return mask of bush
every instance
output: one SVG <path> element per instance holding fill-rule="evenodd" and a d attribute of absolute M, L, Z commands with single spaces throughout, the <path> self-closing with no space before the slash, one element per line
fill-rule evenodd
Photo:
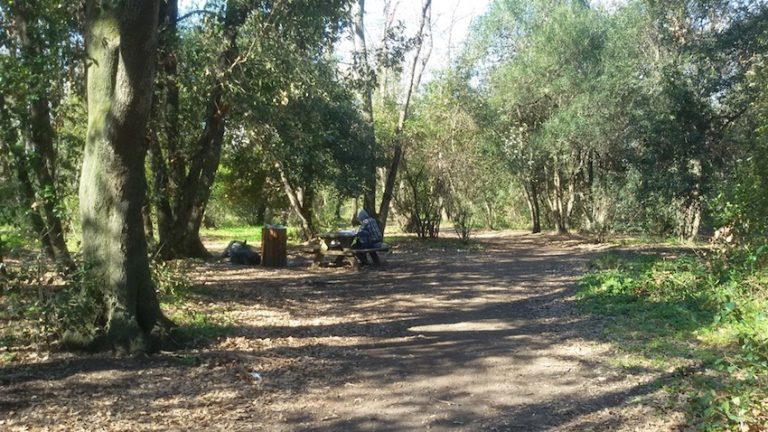
<path fill-rule="evenodd" d="M 97 287 L 85 280 L 82 268 L 69 275 L 63 276 L 49 272 L 41 260 L 38 265 L 9 270 L 6 276 L 5 286 L 2 292 L 2 306 L 5 311 L 0 318 L 14 321 L 13 334 L 2 335 L 23 343 L 51 345 L 66 344 L 73 339 L 83 339 L 94 335 L 102 307 Z"/>
<path fill-rule="evenodd" d="M 634 256 L 624 260 L 611 254 L 594 261 L 595 270 L 581 279 L 579 297 L 584 308 L 593 313 L 615 317 L 615 326 L 610 327 L 610 336 L 622 349 L 648 356 L 655 362 L 669 366 L 692 361 L 700 365 L 701 374 L 679 374 L 671 387 L 684 394 L 691 423 L 701 430 L 758 430 L 768 423 L 768 324 L 765 312 L 768 308 L 768 270 L 765 265 L 763 249 L 758 248 L 749 253 L 712 252 L 701 256 L 686 255 L 670 260 Z"/>
<path fill-rule="evenodd" d="M 179 260 L 173 261 L 153 260 L 151 263 L 151 270 L 152 278 L 155 283 L 157 294 L 161 299 L 172 302 L 178 300 L 181 295 L 192 285 L 184 272 L 185 262 Z"/>

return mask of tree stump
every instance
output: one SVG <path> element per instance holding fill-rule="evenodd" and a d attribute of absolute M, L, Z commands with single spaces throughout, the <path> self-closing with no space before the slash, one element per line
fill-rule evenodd
<path fill-rule="evenodd" d="M 281 226 L 272 226 L 266 225 L 262 231 L 262 265 L 266 267 L 285 267 L 287 264 L 287 231 L 285 227 Z"/>

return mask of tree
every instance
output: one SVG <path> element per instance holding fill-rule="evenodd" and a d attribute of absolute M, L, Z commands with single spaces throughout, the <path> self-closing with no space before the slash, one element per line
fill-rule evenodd
<path fill-rule="evenodd" d="M 374 161 L 377 154 L 377 145 L 375 133 L 374 118 L 373 96 L 376 78 L 373 68 L 369 64 L 368 48 L 366 43 L 364 17 L 365 13 L 365 0 L 358 0 L 353 13 L 353 21 L 350 27 L 352 31 L 352 37 L 354 44 L 354 86 L 357 90 L 359 100 L 361 104 L 361 111 L 366 128 L 363 142 Z M 376 217 L 376 164 L 371 162 L 365 181 L 365 185 L 363 193 L 363 207 L 371 216 Z"/>
<path fill-rule="evenodd" d="M 768 68 L 766 68 L 765 55 L 768 49 L 768 7 L 755 7 L 754 2 L 748 2 L 740 12 L 740 19 L 724 32 L 719 38 L 712 41 L 709 50 L 717 55 L 738 54 L 740 62 L 730 64 L 739 66 L 740 73 L 729 94 L 723 98 L 723 144 L 715 152 L 723 158 L 722 172 L 713 174 L 715 200 L 709 206 L 714 213 L 715 227 L 725 227 L 735 234 L 740 243 L 751 244 L 756 248 L 763 244 L 768 236 L 768 221 L 765 216 L 768 212 L 768 152 Z"/>
<path fill-rule="evenodd" d="M 646 203 L 661 202 L 663 207 L 675 209 L 670 221 L 674 233 L 688 239 L 695 237 L 710 215 L 706 203 L 716 193 L 714 189 L 728 155 L 736 152 L 728 135 L 731 128 L 746 112 L 755 93 L 743 85 L 748 72 L 761 62 L 765 29 L 765 5 L 757 1 L 734 2 L 711 0 L 657 2 L 648 0 L 635 5 L 642 11 L 644 22 L 642 38 L 643 63 L 639 64 L 641 73 L 631 84 L 639 90 L 628 112 L 631 138 L 634 142 L 633 166 L 641 173 L 641 180 L 637 193 Z"/>
<path fill-rule="evenodd" d="M 238 29 L 245 19 L 249 10 L 247 6 L 238 1 L 227 2 L 220 17 L 221 45 L 214 52 L 215 63 L 209 65 L 207 71 L 213 71 L 213 79 L 208 88 L 201 89 L 206 98 L 199 103 L 205 108 L 202 120 L 204 127 L 191 129 L 197 132 L 190 137 L 186 145 L 182 145 L 181 120 L 180 84 L 178 75 L 179 39 L 177 32 L 178 10 L 177 0 L 170 0 L 162 9 L 162 55 L 158 63 L 163 65 L 156 109 L 162 121 L 155 124 L 150 142 L 155 204 L 158 217 L 159 253 L 166 258 L 182 256 L 191 257 L 207 257 L 208 253 L 200 239 L 199 232 L 219 164 L 224 139 L 226 118 L 228 109 L 226 100 L 230 70 L 239 55 L 238 38 Z"/>
<path fill-rule="evenodd" d="M 485 80 L 493 121 L 487 124 L 493 132 L 499 152 L 513 171 L 525 193 L 532 220 L 532 230 L 537 233 L 541 229 L 539 204 L 540 200 L 548 205 L 550 217 L 559 233 L 567 233 L 586 175 L 587 167 L 595 156 L 590 118 L 598 117 L 592 98 L 601 72 L 602 51 L 605 40 L 602 17 L 579 1 L 537 2 L 512 2 L 495 2 L 481 25 L 480 40 L 470 48 L 477 51 L 466 54 L 479 66 L 488 71 Z"/>
<path fill-rule="evenodd" d="M 55 97 L 66 94 L 66 70 L 76 63 L 78 47 L 72 36 L 79 15 L 76 10 L 53 2 L 39 0 L 34 2 L 0 1 L 0 23 L 4 30 L 0 32 L 0 82 L 4 83 L 3 95 L 0 95 L 0 122 L 3 132 L 0 138 L 0 156 L 10 159 L 16 174 L 21 202 L 40 241 L 43 251 L 62 268 L 72 269 L 73 261 L 67 248 L 64 229 L 61 186 L 59 181 L 60 153 L 56 147 L 57 131 L 53 124 L 61 101 Z"/>
<path fill-rule="evenodd" d="M 308 240 L 317 232 L 316 197 L 323 188 L 332 187 L 345 196 L 361 195 L 363 179 L 357 173 L 374 165 L 366 151 L 360 148 L 365 139 L 359 113 L 353 109 L 352 96 L 341 83 L 337 71 L 337 65 L 331 54 L 334 44 L 345 28 L 349 1 L 338 0 L 317 5 L 312 2 L 298 2 L 287 8 L 255 10 L 240 28 L 241 38 L 248 47 L 235 71 L 239 86 L 232 91 L 233 107 L 229 115 L 237 120 L 238 127 L 233 128 L 225 145 L 240 152 L 259 153 L 264 159 L 259 163 L 272 177 L 263 184 L 279 184 L 302 230 L 302 236 Z M 254 169 L 237 163 L 226 167 L 233 172 Z M 284 23 L 275 27 L 274 22 Z"/>
<path fill-rule="evenodd" d="M 539 233 L 542 229 L 542 218 L 540 205 L 543 186 L 545 182 L 543 175 L 544 159 L 530 142 L 529 132 L 526 127 L 522 126 L 517 128 L 512 128 L 495 133 L 496 137 L 490 138 L 496 141 L 497 148 L 495 153 L 500 155 L 500 159 L 504 162 L 505 166 L 513 175 L 519 185 L 523 190 L 531 221 L 531 233 Z M 504 118 L 500 115 L 499 119 Z"/>
<path fill-rule="evenodd" d="M 486 154 L 475 114 L 479 109 L 479 99 L 467 82 L 466 70 L 458 66 L 439 73 L 414 102 L 413 113 L 406 136 L 409 150 L 402 163 L 401 186 L 395 196 L 398 211 L 406 214 L 406 231 L 415 232 L 421 237 L 437 237 L 444 212 L 453 223 L 455 230 L 464 240 L 468 239 L 480 209 L 492 214 L 487 198 L 498 190 L 503 177 L 499 172 L 499 166 Z"/>
<path fill-rule="evenodd" d="M 224 148 L 242 136 L 249 135 L 251 124 L 262 122 L 272 114 L 272 108 L 293 92 L 293 87 L 301 78 L 296 71 L 303 70 L 307 61 L 316 61 L 334 41 L 344 21 L 349 0 L 338 0 L 323 2 L 299 1 L 287 3 L 259 2 L 233 0 L 220 4 L 220 8 L 204 10 L 204 19 L 194 22 L 188 27 L 176 27 L 177 11 L 174 1 L 169 2 L 162 15 L 160 62 L 163 66 L 159 74 L 158 98 L 155 107 L 157 122 L 153 124 L 151 159 L 154 201 L 158 218 L 159 245 L 162 256 L 206 256 L 207 252 L 200 241 L 199 232 Z M 227 168 L 236 176 L 232 169 L 251 169 L 239 164 Z M 274 163 L 260 167 L 274 172 Z"/>
<path fill-rule="evenodd" d="M 146 194 L 146 181 L 144 171 L 146 148 L 146 127 L 152 100 L 159 0 L 107 1 L 89 0 L 87 4 L 86 31 L 86 44 L 89 61 L 87 73 L 88 93 L 88 129 L 79 194 L 83 236 L 83 252 L 86 263 L 88 282 L 99 288 L 102 295 L 104 335 L 102 341 L 123 353 L 151 350 L 153 338 L 165 323 L 150 274 L 146 240 L 143 229 L 142 210 Z"/>
<path fill-rule="evenodd" d="M 393 138 L 393 153 L 389 169 L 387 173 L 378 214 L 378 219 L 383 233 L 386 227 L 391 202 L 396 184 L 398 171 L 403 154 L 403 134 L 406 122 L 410 114 L 410 105 L 412 96 L 418 88 L 431 52 L 431 45 L 425 46 L 424 44 L 431 35 L 431 0 L 423 0 L 420 18 L 419 29 L 415 37 L 413 58 L 411 64 L 404 95 L 398 111 L 398 118 Z M 424 47 L 428 50 L 423 51 Z"/>

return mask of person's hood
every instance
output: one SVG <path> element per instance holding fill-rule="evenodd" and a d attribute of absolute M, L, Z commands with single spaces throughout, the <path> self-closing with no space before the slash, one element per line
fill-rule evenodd
<path fill-rule="evenodd" d="M 367 212 L 363 209 L 362 211 L 361 209 L 357 215 L 357 218 L 358 222 L 362 223 L 365 220 L 369 218 L 369 216 Z"/>

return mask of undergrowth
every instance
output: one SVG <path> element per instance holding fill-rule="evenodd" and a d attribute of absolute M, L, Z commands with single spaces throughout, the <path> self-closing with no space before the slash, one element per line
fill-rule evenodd
<path fill-rule="evenodd" d="M 43 259 L 38 259 L 34 264 L 30 263 L 20 268 L 10 268 L 5 282 L 0 293 L 0 348 L 6 353 L 12 353 L 15 348 L 24 347 L 53 347 L 68 333 L 77 333 L 83 335 L 93 334 L 95 330 L 93 323 L 96 319 L 100 305 L 94 301 L 96 286 L 85 282 L 83 269 L 78 269 L 67 275 L 63 275 L 50 270 Z M 12 360 L 15 356 L 7 354 L 4 359 Z"/>
<path fill-rule="evenodd" d="M 231 334 L 233 330 L 233 321 L 223 314 L 200 310 L 195 305 L 197 300 L 207 304 L 206 298 L 211 294 L 205 287 L 194 285 L 186 275 L 188 263 L 184 261 L 157 261 L 152 263 L 152 274 L 162 308 L 168 316 L 177 326 L 172 335 L 182 343 L 194 345 Z"/>
<path fill-rule="evenodd" d="M 81 346 L 83 342 L 93 338 L 100 331 L 98 323 L 103 322 L 103 308 L 99 287 L 88 281 L 85 270 L 81 268 L 67 275 L 63 275 L 51 270 L 44 260 L 40 259 L 33 264 L 28 262 L 24 267 L 10 268 L 0 287 L 0 365 L 17 360 L 19 352 L 44 349 L 55 349 L 65 346 Z M 223 336 L 231 332 L 231 324 L 223 314 L 213 314 L 200 310 L 201 298 L 207 295 L 206 290 L 196 286 L 185 276 L 189 265 L 184 261 L 154 261 L 151 267 L 153 279 L 162 308 L 178 327 L 174 332 L 174 336 L 186 343 L 195 343 Z"/>
<path fill-rule="evenodd" d="M 619 349 L 637 356 L 647 363 L 662 369 L 678 368 L 697 372 L 675 374 L 666 388 L 677 395 L 676 399 L 687 412 L 692 426 L 705 431 L 760 431 L 768 427 L 768 321 L 766 317 L 768 302 L 768 270 L 765 247 L 723 251 L 715 250 L 697 255 L 685 255 L 668 259 L 656 257 L 604 255 L 593 262 L 595 270 L 581 279 L 579 295 L 582 305 L 588 312 L 609 317 L 612 324 L 605 327 L 606 335 Z"/>
<path fill-rule="evenodd" d="M 8 252 L 14 252 L 19 249 L 28 248 L 34 243 L 30 241 L 29 236 L 25 236 L 19 229 L 8 225 L 0 225 L 0 241 L 2 241 L 4 250 Z"/>

